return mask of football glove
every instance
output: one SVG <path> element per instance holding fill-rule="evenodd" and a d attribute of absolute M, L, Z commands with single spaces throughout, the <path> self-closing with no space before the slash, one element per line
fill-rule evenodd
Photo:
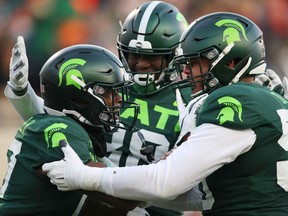
<path fill-rule="evenodd" d="M 97 168 L 85 166 L 82 161 L 71 147 L 65 140 L 61 140 L 59 143 L 64 154 L 64 158 L 62 160 L 49 163 L 45 163 L 42 167 L 42 171 L 47 172 L 47 175 L 50 179 L 50 183 L 57 185 L 57 188 L 62 191 L 67 191 L 79 189 L 95 191 L 99 188 L 99 184 L 101 176 L 95 169 L 102 170 Z"/>
<path fill-rule="evenodd" d="M 9 86 L 10 86 L 12 90 L 18 92 L 23 90 L 27 87 L 28 83 L 28 67 L 29 69 L 27 54 L 26 56 L 26 51 L 24 39 L 22 36 L 18 36 L 17 41 L 12 50 L 12 53 L 10 61 L 9 72 L 9 81 L 7 82 Z"/>
<path fill-rule="evenodd" d="M 196 126 L 196 120 L 198 112 L 198 111 L 205 101 L 208 96 L 208 94 L 203 94 L 195 98 L 189 102 L 187 106 L 186 107 L 182 99 L 180 91 L 176 88 L 176 96 L 177 106 L 179 113 L 179 121 L 181 129 L 181 131 L 177 141 L 176 144 L 179 145 L 187 139 L 189 137 L 184 137 L 195 128 Z M 185 140 L 182 139 L 185 138 Z"/>
<path fill-rule="evenodd" d="M 266 86 L 271 90 L 283 96 L 287 99 L 288 99 L 288 81 L 286 77 L 283 78 L 283 83 L 281 80 L 279 76 L 273 70 L 269 69 L 267 69 L 264 74 L 259 75 L 255 80 L 255 82 L 263 86 Z"/>

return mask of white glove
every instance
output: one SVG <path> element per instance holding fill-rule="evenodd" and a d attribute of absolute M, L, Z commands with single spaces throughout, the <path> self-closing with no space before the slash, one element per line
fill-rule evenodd
<path fill-rule="evenodd" d="M 10 60 L 9 73 L 9 81 L 7 82 L 10 87 L 11 87 L 13 91 L 20 91 L 26 88 L 28 84 L 28 67 L 29 67 L 28 63 L 28 59 L 26 53 L 25 43 L 23 37 L 18 35 L 17 42 L 15 45 L 12 50 L 12 55 Z"/>
<path fill-rule="evenodd" d="M 208 96 L 208 94 L 207 93 L 199 96 L 190 101 L 186 107 L 183 101 L 179 90 L 177 88 L 176 90 L 176 94 L 177 106 L 179 113 L 179 121 L 181 129 L 181 130 L 180 134 L 176 143 L 178 144 L 181 140 L 186 134 L 196 128 L 196 120 L 199 108 L 202 106 Z"/>
<path fill-rule="evenodd" d="M 59 143 L 64 154 L 64 158 L 62 160 L 49 163 L 45 163 L 42 167 L 42 171 L 47 172 L 47 175 L 50 179 L 50 183 L 57 185 L 57 188 L 62 191 L 68 191 L 77 189 L 90 190 L 96 190 L 98 189 L 101 176 L 96 170 L 102 170 L 96 168 L 85 166 L 81 160 L 72 148 L 63 139 Z"/>
<path fill-rule="evenodd" d="M 282 95 L 287 99 L 288 99 L 288 82 L 286 77 L 283 78 L 283 83 L 281 80 L 279 76 L 273 70 L 269 69 L 267 69 L 264 74 L 259 75 L 254 81 L 260 85 L 265 86 L 271 90 Z"/>

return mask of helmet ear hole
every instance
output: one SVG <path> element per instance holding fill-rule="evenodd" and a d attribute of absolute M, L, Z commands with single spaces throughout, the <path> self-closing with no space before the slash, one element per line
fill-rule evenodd
<path fill-rule="evenodd" d="M 236 59 L 230 60 L 230 61 L 226 63 L 225 67 L 227 67 L 231 69 L 233 69 L 237 68 L 238 64 L 239 63 L 241 59 L 237 58 Z"/>

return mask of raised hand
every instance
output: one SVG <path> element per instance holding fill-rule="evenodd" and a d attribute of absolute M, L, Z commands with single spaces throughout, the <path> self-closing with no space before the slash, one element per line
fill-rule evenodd
<path fill-rule="evenodd" d="M 28 58 L 27 59 L 25 44 L 24 39 L 22 36 L 18 36 L 17 41 L 17 42 L 13 48 L 11 57 L 10 61 L 9 72 L 9 79 L 8 84 L 12 89 L 14 91 L 21 91 L 25 89 L 27 87 L 28 83 L 28 71 L 29 67 Z"/>

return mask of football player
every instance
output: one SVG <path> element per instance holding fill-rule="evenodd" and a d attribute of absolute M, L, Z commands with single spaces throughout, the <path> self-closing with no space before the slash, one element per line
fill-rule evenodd
<path fill-rule="evenodd" d="M 121 27 L 117 40 L 117 45 L 120 58 L 129 73 L 133 74 L 135 83 L 130 89 L 130 94 L 129 101 L 140 103 L 140 110 L 136 124 L 141 133 L 119 129 L 117 133 L 106 135 L 108 156 L 117 166 L 138 165 L 146 164 L 157 161 L 168 151 L 173 148 L 179 135 L 180 127 L 178 123 L 178 112 L 174 94 L 171 83 L 176 80 L 177 75 L 173 67 L 168 67 L 168 63 L 172 60 L 181 35 L 188 25 L 185 19 L 178 9 L 168 3 L 157 1 L 144 3 L 129 14 Z M 14 92 L 8 86 L 5 90 L 6 95 L 12 102 L 22 117 L 27 118 L 35 113 L 42 112 L 41 99 L 36 99 L 35 94 L 30 86 L 26 84 L 28 90 L 20 91 L 20 96 L 15 96 Z M 155 214 L 160 215 L 168 215 L 168 211 L 152 207 L 147 209 L 151 216 Z M 121 118 L 127 124 L 131 124 L 131 111 L 129 109 L 122 111 Z M 191 89 L 182 91 L 186 102 L 190 100 Z M 169 211 L 169 215 L 178 215 L 182 213 Z M 185 127 L 182 132 L 186 131 Z"/>
<path fill-rule="evenodd" d="M 140 103 L 140 108 L 136 125 L 141 131 L 135 132 L 122 129 L 118 129 L 117 133 L 105 134 L 107 145 L 108 157 L 115 165 L 120 166 L 149 164 L 158 160 L 168 151 L 173 148 L 180 131 L 178 120 L 178 113 L 174 91 L 171 84 L 177 77 L 176 71 L 172 68 L 168 68 L 168 63 L 172 60 L 181 35 L 188 26 L 188 24 L 186 20 L 176 7 L 168 3 L 160 1 L 150 1 L 141 5 L 131 12 L 121 26 L 121 30 L 117 38 L 117 44 L 120 59 L 123 63 L 128 73 L 132 74 L 135 81 L 135 84 L 129 88 L 129 101 Z M 23 119 L 27 119 L 33 114 L 43 112 L 41 99 L 37 98 L 29 83 L 27 86 L 28 68 L 25 68 L 28 64 L 27 58 L 23 57 L 23 68 L 18 70 L 14 74 L 10 72 L 11 77 L 5 90 L 5 94 L 10 100 Z M 149 207 L 147 210 L 151 216 L 156 215 L 181 215 L 182 212 L 163 209 L 164 208 Z M 125 109 L 121 114 L 121 119 L 124 124 L 130 125 L 134 121 L 132 109 Z M 186 97 L 190 99 L 190 91 L 188 89 Z M 20 53 L 26 56 L 24 47 Z M 23 75 L 14 75 L 18 72 L 23 72 Z M 167 204 L 167 208 L 171 208 L 171 204 Z M 143 211 L 143 215 L 148 214 Z"/>
<path fill-rule="evenodd" d="M 9 163 L 7 172 L 0 190 L 0 215 L 94 215 L 126 215 L 128 211 L 134 209 L 138 203 L 126 201 L 101 194 L 78 191 L 63 193 L 50 183 L 49 179 L 40 167 L 45 163 L 63 157 L 59 143 L 64 142 L 70 143 L 71 147 L 77 152 L 83 163 L 90 166 L 103 166 L 110 165 L 109 159 L 105 158 L 106 152 L 106 144 L 102 132 L 112 132 L 121 126 L 121 120 L 119 114 L 121 108 L 129 107 L 137 115 L 138 105 L 126 101 L 127 87 L 134 83 L 126 72 L 122 64 L 114 54 L 102 47 L 82 44 L 69 47 L 61 50 L 54 54 L 44 65 L 40 73 L 41 94 L 44 100 L 44 114 L 35 115 L 27 120 L 19 129 L 7 153 Z M 19 47 L 24 45 L 23 37 L 19 37 L 17 45 L 13 51 L 15 55 L 19 55 Z M 14 64 L 12 69 L 20 66 L 20 64 Z"/>
<path fill-rule="evenodd" d="M 262 31 L 257 25 L 247 18 L 238 14 L 222 12 L 205 15 L 194 21 L 183 34 L 174 61 L 180 76 L 182 72 L 189 74 L 187 81 L 193 83 L 198 94 L 209 93 L 202 105 L 195 113 L 189 113 L 188 118 L 193 116 L 196 127 L 190 130 L 191 136 L 178 147 L 167 157 L 155 164 L 139 166 L 106 168 L 91 168 L 77 162 L 78 157 L 69 146 L 61 148 L 65 154 L 64 160 L 48 163 L 43 166 L 54 184 L 61 190 L 67 191 L 79 188 L 104 192 L 114 196 L 139 200 L 171 199 L 189 190 L 200 183 L 203 194 L 203 216 L 216 215 L 226 216 L 241 215 L 288 215 L 287 175 L 288 157 L 287 147 L 288 143 L 288 104 L 285 98 L 267 88 L 255 83 L 255 76 L 264 74 L 266 66 L 265 59 L 265 49 Z M 78 179 L 77 176 L 86 174 L 86 178 Z"/>

